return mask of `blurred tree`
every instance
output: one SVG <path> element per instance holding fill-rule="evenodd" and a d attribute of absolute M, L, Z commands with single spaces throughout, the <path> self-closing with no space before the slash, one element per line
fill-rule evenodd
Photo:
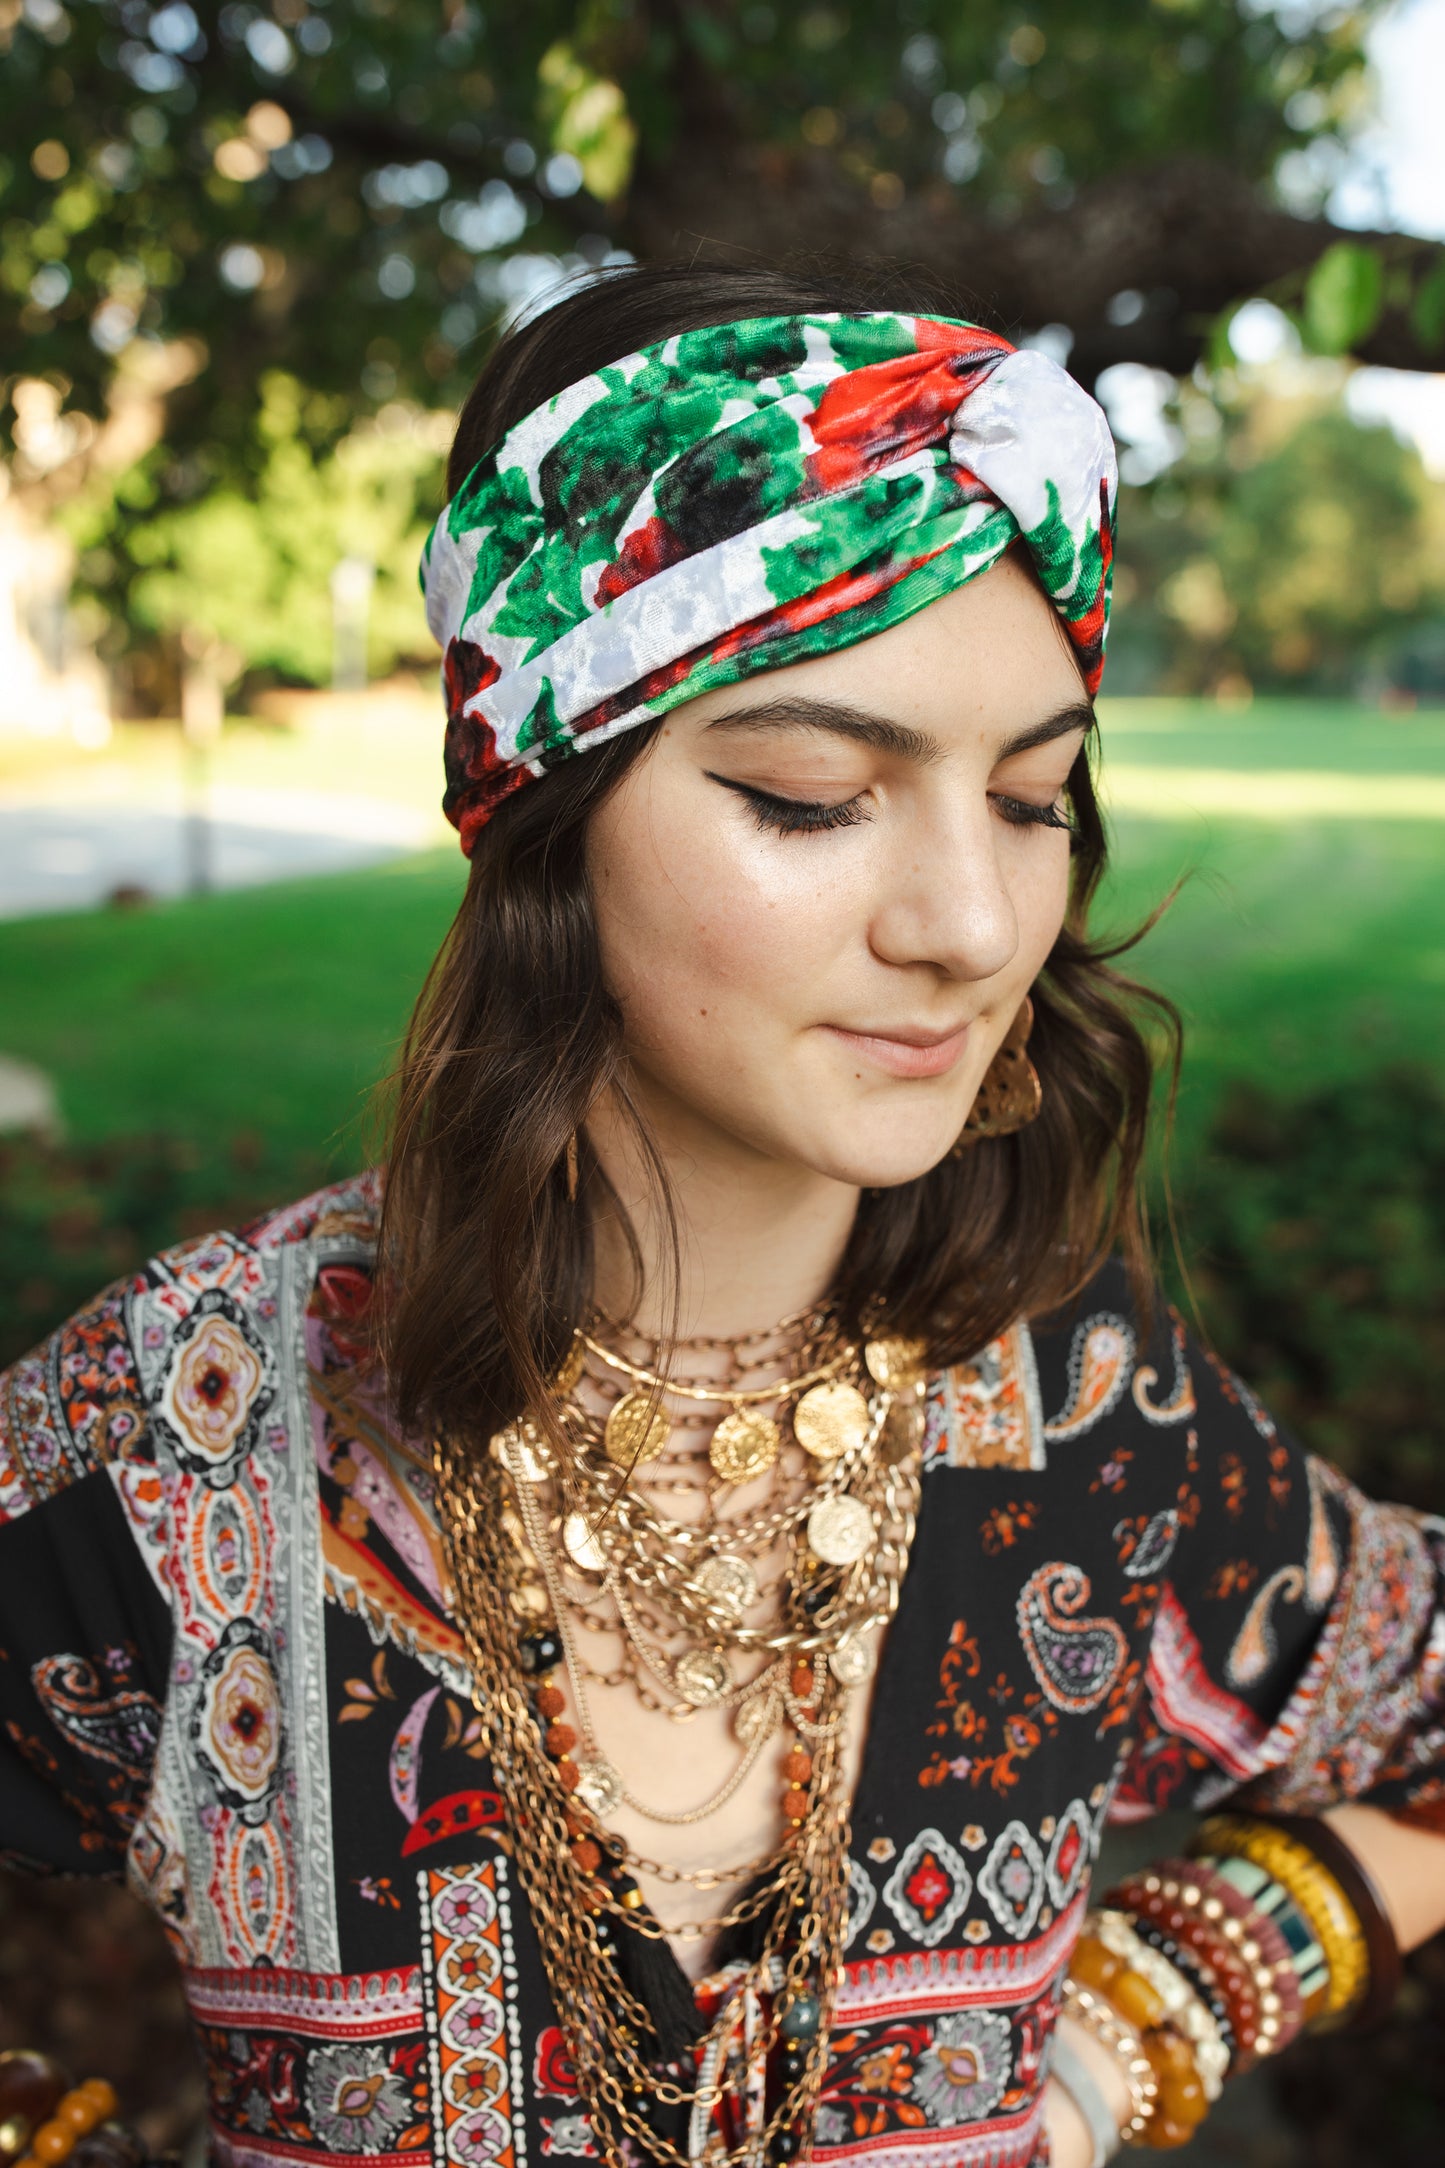
<path fill-rule="evenodd" d="M 1125 358 L 1188 373 L 1218 312 L 1263 288 L 1300 309 L 1313 342 L 1404 367 L 1434 367 L 1445 344 L 1445 254 L 1399 235 L 1340 235 L 1318 214 L 1368 92 L 1361 39 L 1386 0 L 1275 5 L 1269 0 L 1116 0 L 1104 16 L 1058 0 L 903 0 L 888 9 L 747 0 L 544 0 L 487 13 L 463 0 L 235 0 L 214 10 L 182 0 L 0 0 L 0 318 L 11 379 L 60 374 L 70 400 L 95 416 L 138 343 L 191 341 L 192 378 L 172 390 L 169 434 L 193 489 L 233 458 L 256 459 L 255 386 L 275 366 L 341 401 L 340 428 L 360 401 L 455 399 L 470 369 L 462 354 L 488 319 L 564 267 L 603 260 L 614 247 L 657 254 L 707 238 L 752 249 L 825 248 L 914 261 L 943 275 L 1015 327 L 1067 326 L 1082 378 Z"/>
<path fill-rule="evenodd" d="M 1384 425 L 1356 421 L 1341 408 L 1335 370 L 1313 384 L 1318 365 L 1292 393 L 1275 380 L 1217 379 L 1208 393 L 1186 384 L 1173 405 L 1184 446 L 1181 458 L 1150 487 L 1127 491 L 1121 520 L 1114 687 L 1206 692 L 1238 682 L 1354 691 L 1366 667 L 1388 678 L 1390 652 L 1445 618 L 1445 488 L 1429 479 L 1418 454 Z"/>
<path fill-rule="evenodd" d="M 1052 328 L 1083 381 L 1126 359 L 1186 375 L 1201 356 L 1223 358 L 1232 307 L 1262 290 L 1291 311 L 1311 347 L 1426 368 L 1445 354 L 1445 251 L 1401 235 L 1340 234 L 1319 214 L 1369 93 L 1362 37 L 1387 0 L 1117 0 L 1104 20 L 1064 0 L 919 0 L 850 12 L 833 0 L 547 0 L 484 12 L 468 0 L 245 0 L 0 0 L 0 427 L 11 427 L 14 480 L 54 504 L 83 494 L 88 583 L 134 642 L 168 627 L 295 676 L 315 677 L 329 612 L 313 593 L 350 549 L 333 514 L 336 482 L 366 465 L 330 465 L 363 416 L 456 403 L 496 318 L 563 274 L 625 253 L 669 254 L 704 241 L 771 254 L 806 248 L 912 262 L 1021 333 Z M 400 471 L 350 494 L 401 546 Z M 397 651 L 402 585 L 388 573 L 373 603 L 376 655 Z M 274 386 L 291 384 L 282 445 Z"/>
<path fill-rule="evenodd" d="M 261 380 L 256 425 L 259 463 L 243 487 L 228 478 L 190 501 L 178 501 L 164 487 L 170 452 L 160 445 L 118 477 L 96 474 L 63 513 L 77 546 L 81 592 L 126 598 L 125 620 L 113 619 L 101 649 L 154 638 L 203 643 L 221 679 L 233 681 L 243 671 L 269 671 L 289 681 L 320 685 L 332 674 L 335 659 L 333 570 L 346 559 L 376 573 L 369 597 L 367 659 L 371 676 L 431 651 L 416 579 L 416 564 L 439 493 L 450 420 L 394 399 L 323 452 L 305 422 L 318 400 L 285 372 L 269 370 Z M 323 429 L 336 402 L 322 401 Z"/>

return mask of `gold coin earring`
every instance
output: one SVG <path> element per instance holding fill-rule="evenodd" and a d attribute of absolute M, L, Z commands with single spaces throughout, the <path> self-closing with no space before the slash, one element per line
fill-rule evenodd
<path fill-rule="evenodd" d="M 1041 1080 L 1026 1050 L 1035 1019 L 1031 997 L 1026 996 L 986 1071 L 951 1157 L 961 1157 L 973 1146 L 983 1140 L 1015 1133 L 1030 1124 L 1041 1110 L 1043 1095 Z"/>

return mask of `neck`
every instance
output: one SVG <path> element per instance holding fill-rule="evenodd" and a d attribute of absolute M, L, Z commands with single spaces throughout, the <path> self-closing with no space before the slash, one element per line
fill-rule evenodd
<path fill-rule="evenodd" d="M 781 1162 L 718 1128 L 647 1079 L 633 1076 L 633 1098 L 651 1133 L 676 1204 L 680 1255 L 676 1333 L 686 1336 L 730 1337 L 762 1329 L 823 1299 L 835 1280 L 856 1215 L 859 1190 L 798 1165 Z M 624 1225 L 608 1198 L 593 1199 L 595 1299 L 607 1314 L 633 1320 L 645 1334 L 664 1335 L 672 1328 L 670 1246 L 638 1140 L 614 1098 L 601 1099 L 587 1120 L 587 1138 L 621 1202 L 642 1254 L 641 1285 L 630 1258 Z"/>

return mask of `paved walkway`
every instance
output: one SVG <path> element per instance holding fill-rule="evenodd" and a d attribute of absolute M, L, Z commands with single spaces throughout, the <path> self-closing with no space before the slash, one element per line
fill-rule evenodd
<path fill-rule="evenodd" d="M 304 875 L 338 872 L 371 864 L 435 841 L 436 821 L 378 799 L 219 789 L 211 794 L 211 817 L 202 825 L 177 808 L 125 804 L 69 806 L 11 798 L 0 804 L 0 919 L 97 907 L 124 889 L 167 898 L 193 889 L 198 861 L 209 887 L 227 889 Z"/>

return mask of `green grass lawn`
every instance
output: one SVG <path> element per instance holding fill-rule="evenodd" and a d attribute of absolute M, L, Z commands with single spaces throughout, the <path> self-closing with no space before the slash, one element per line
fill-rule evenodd
<path fill-rule="evenodd" d="M 1289 1086 L 1361 1073 L 1394 1056 L 1445 1059 L 1445 820 L 1297 815 L 1280 778 L 1305 773 L 1338 777 L 1348 807 L 1351 777 L 1419 779 L 1421 789 L 1445 775 L 1445 714 L 1387 717 L 1341 705 L 1274 702 L 1239 713 L 1192 701 L 1104 703 L 1105 783 L 1116 772 L 1125 809 L 1116 822 L 1116 863 L 1100 918 L 1112 927 L 1136 922 L 1183 872 L 1192 875 L 1176 904 L 1137 954 L 1137 969 L 1181 1003 L 1190 1031 L 1180 1144 L 1185 1151 L 1224 1078 L 1242 1073 Z M 40 1064 L 56 1078 L 68 1132 L 78 1142 L 158 1131 L 192 1139 L 203 1156 L 250 1139 L 277 1168 L 358 1160 L 366 1093 L 390 1061 L 412 997 L 460 895 L 463 867 L 455 852 L 443 849 L 366 872 L 149 907 L 0 925 L 0 1051 Z M 1182 818 L 1168 797 L 1171 771 L 1225 770 L 1229 811 Z M 1136 810 L 1155 794 L 1169 816 Z"/>

